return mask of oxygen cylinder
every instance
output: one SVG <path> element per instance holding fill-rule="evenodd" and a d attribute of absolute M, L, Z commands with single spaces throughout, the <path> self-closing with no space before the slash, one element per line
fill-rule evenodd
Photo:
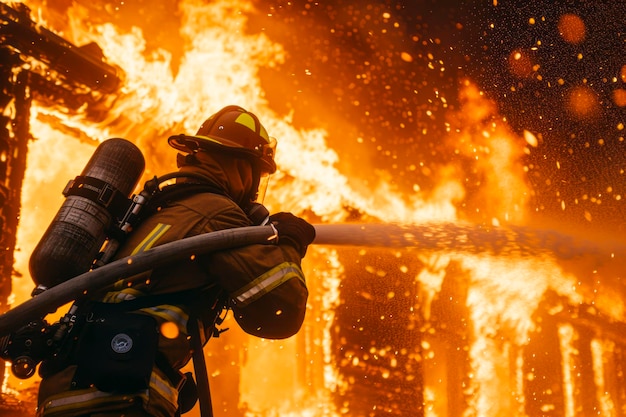
<path fill-rule="evenodd" d="M 80 175 L 70 181 L 63 192 L 66 198 L 64 202 L 31 255 L 29 263 L 29 268 L 32 279 L 40 287 L 50 288 L 90 270 L 115 221 L 123 216 L 130 203 L 129 197 L 135 188 L 145 168 L 145 160 L 140 150 L 132 143 L 122 138 L 112 138 L 102 142 L 97 148 Z"/>

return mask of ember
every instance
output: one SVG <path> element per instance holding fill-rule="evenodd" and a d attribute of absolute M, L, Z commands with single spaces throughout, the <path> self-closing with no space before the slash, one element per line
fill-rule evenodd
<path fill-rule="evenodd" d="M 547 0 L 524 4 L 503 0 L 477 4 L 422 0 L 415 2 L 352 1 L 324 2 L 216 1 L 95 1 L 84 4 L 28 0 L 37 31 L 64 45 L 91 45 L 80 49 L 101 72 L 44 70 L 56 62 L 41 52 L 40 41 L 2 26 L 0 52 L 13 60 L 2 60 L 3 92 L 27 101 L 3 100 L 6 137 L 0 160 L 0 173 L 17 149 L 24 181 L 3 182 L 4 246 L 16 238 L 12 287 L 8 283 L 11 258 L 0 266 L 0 306 L 26 301 L 33 287 L 26 264 L 34 246 L 62 202 L 61 192 L 68 180 L 79 173 L 100 140 L 122 136 L 138 145 L 147 159 L 146 179 L 176 168 L 165 139 L 171 134 L 192 131 L 206 116 L 222 106 L 237 103 L 254 110 L 278 139 L 278 172 L 272 177 L 266 203 L 270 210 L 289 210 L 319 225 L 318 240 L 304 260 L 311 295 L 307 320 L 299 335 L 284 341 L 254 340 L 235 327 L 206 346 L 216 416 L 502 416 L 626 416 L 626 308 L 622 278 L 626 244 L 616 233 L 624 230 L 624 96 L 626 77 L 623 20 L 625 5 L 557 5 Z M 17 381 L 6 372 L 0 405 L 17 397 L 32 410 L 32 399 L 21 393 L 36 386 L 38 377 Z"/>

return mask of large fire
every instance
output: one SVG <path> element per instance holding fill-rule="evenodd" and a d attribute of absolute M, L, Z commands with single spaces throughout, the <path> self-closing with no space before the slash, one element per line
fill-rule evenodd
<path fill-rule="evenodd" d="M 206 349 L 216 416 L 334 416 L 423 415 L 428 417 L 530 415 L 578 416 L 586 395 L 595 397 L 597 413 L 608 416 L 623 416 L 623 336 L 617 338 L 599 322 L 624 323 L 626 314 L 617 283 L 610 283 L 625 255 L 604 244 L 591 247 L 597 252 L 576 252 L 578 240 L 568 235 L 530 228 L 506 235 L 510 245 L 500 253 L 487 249 L 489 242 L 468 238 L 454 249 L 421 250 L 417 247 L 382 248 L 374 242 L 356 240 L 344 247 L 313 245 L 304 262 L 311 294 L 307 320 L 300 334 L 286 341 L 266 341 L 246 336 L 233 325 L 218 339 L 209 342 Z M 176 59 L 165 49 L 146 49 L 146 39 L 153 35 L 137 28 L 122 30 L 113 23 L 86 24 L 93 10 L 75 3 L 69 8 L 66 25 L 35 0 L 26 2 L 42 22 L 57 25 L 63 37 L 78 45 L 96 41 L 109 62 L 123 70 L 123 87 L 102 121 L 33 104 L 29 156 L 24 188 L 15 269 L 23 275 L 14 279 L 13 305 L 28 299 L 32 287 L 27 266 L 31 251 L 62 202 L 65 183 L 80 172 L 100 140 L 121 136 L 139 145 L 147 159 L 146 179 L 175 170 L 175 156 L 165 140 L 169 134 L 193 132 L 206 116 L 226 104 L 239 104 L 255 112 L 279 142 L 276 158 L 279 170 L 272 178 L 265 202 L 271 211 L 291 211 L 319 224 L 362 223 L 428 225 L 443 239 L 458 239 L 447 225 L 464 225 L 479 238 L 508 227 L 529 226 L 531 190 L 526 175 L 531 168 L 521 161 L 537 147 L 541 138 L 527 130 L 522 136 L 514 132 L 493 101 L 468 77 L 462 79 L 454 98 L 437 93 L 440 107 L 454 99 L 460 106 L 446 110 L 445 134 L 439 145 L 452 156 L 446 161 L 413 160 L 406 169 L 428 177 L 432 183 L 406 192 L 382 171 L 341 163 L 344 151 L 365 154 L 363 138 L 349 138 L 351 145 L 331 143 L 326 128 L 297 128 L 294 119 L 305 117 L 289 109 L 275 110 L 267 96 L 280 89 L 280 78 L 262 81 L 264 70 L 280 67 L 287 55 L 281 44 L 262 32 L 248 32 L 248 15 L 255 7 L 252 1 L 178 1 L 182 53 Z M 584 36 L 581 19 L 569 14 L 558 26 L 564 36 L 578 43 Z M 511 57 L 512 72 L 533 72 L 531 57 Z M 598 108 L 593 97 L 581 101 L 572 97 L 576 113 Z M 21 390 L 37 382 L 35 378 L 24 381 L 10 380 L 4 390 Z M 428 65 L 443 73 L 444 63 L 430 56 Z M 585 371 L 592 376 L 594 392 L 581 392 L 588 388 Z M 402 53 L 403 62 L 414 62 L 410 53 Z"/>

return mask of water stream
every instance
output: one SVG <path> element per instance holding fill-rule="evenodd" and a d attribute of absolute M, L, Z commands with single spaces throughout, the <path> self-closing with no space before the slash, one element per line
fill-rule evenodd
<path fill-rule="evenodd" d="M 484 253 L 496 256 L 537 256 L 543 254 L 554 255 L 557 259 L 566 260 L 582 256 L 598 258 L 598 260 L 626 256 L 626 243 L 614 240 L 584 238 L 554 230 L 533 228 L 524 226 L 494 227 L 488 228 L 471 224 L 453 223 L 429 223 L 408 225 L 372 223 L 373 224 L 315 224 L 317 236 L 313 244 L 325 245 L 400 248 L 416 248 L 424 251 L 437 252 L 441 251 L 474 254 Z"/>

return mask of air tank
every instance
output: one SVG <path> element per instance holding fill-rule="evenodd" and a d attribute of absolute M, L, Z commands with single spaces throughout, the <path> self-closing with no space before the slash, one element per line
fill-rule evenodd
<path fill-rule="evenodd" d="M 29 262 L 30 273 L 33 280 L 39 287 L 50 288 L 90 270 L 113 226 L 124 214 L 130 202 L 130 197 L 143 173 L 145 166 L 145 160 L 139 148 L 129 141 L 121 138 L 112 138 L 102 142 L 97 148 L 80 175 L 69 182 L 63 193 L 66 197 L 61 207 L 32 253 Z"/>

